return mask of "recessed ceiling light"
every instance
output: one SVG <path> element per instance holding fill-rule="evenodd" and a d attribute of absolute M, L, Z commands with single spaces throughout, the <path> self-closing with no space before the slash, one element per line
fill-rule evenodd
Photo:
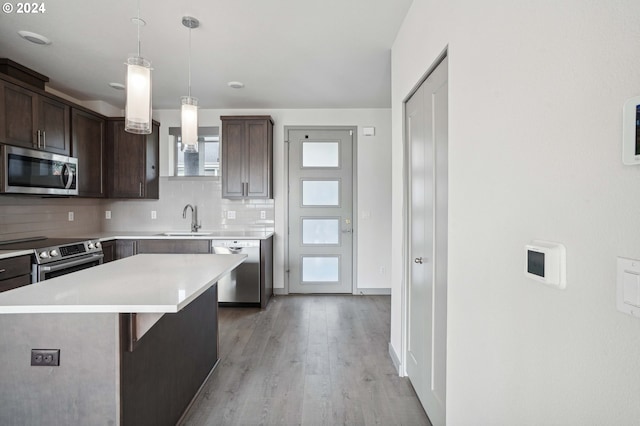
<path fill-rule="evenodd" d="M 108 85 L 114 89 L 119 90 L 125 90 L 125 86 L 123 84 L 114 82 L 110 82 L 112 83 L 108 83 L 110 84 Z"/>
<path fill-rule="evenodd" d="M 18 34 L 24 39 L 33 43 L 41 45 L 47 45 L 51 44 L 51 42 L 48 38 L 43 36 L 39 34 L 28 31 L 20 30 L 22 31 L 18 31 Z"/>
<path fill-rule="evenodd" d="M 239 89 L 244 87 L 244 83 L 236 81 L 230 81 L 232 82 L 228 82 L 228 86 L 235 89 Z"/>

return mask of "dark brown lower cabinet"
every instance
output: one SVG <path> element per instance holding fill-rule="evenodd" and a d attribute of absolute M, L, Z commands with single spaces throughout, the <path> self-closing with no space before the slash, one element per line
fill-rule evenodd
<path fill-rule="evenodd" d="M 161 239 L 155 240 L 149 239 L 137 240 L 137 253 L 173 253 L 188 254 L 209 253 L 211 244 L 210 240 L 197 240 L 167 239 Z"/>
<path fill-rule="evenodd" d="M 31 257 L 28 255 L 24 255 L 0 260 L 0 292 L 9 290 L 26 285 L 31 284 Z"/>
<path fill-rule="evenodd" d="M 116 254 L 116 241 L 105 241 L 101 243 L 104 257 L 103 259 L 103 263 L 107 263 L 117 259 Z"/>
<path fill-rule="evenodd" d="M 126 343 L 122 343 L 121 360 L 121 425 L 149 426 L 176 425 L 196 393 L 218 361 L 218 329 L 217 284 L 204 293 L 178 313 L 164 315 L 135 345 L 133 351 L 128 352 Z M 133 318 L 128 314 L 121 314 L 121 336 L 126 337 L 129 323 Z"/>
<path fill-rule="evenodd" d="M 115 259 L 121 259 L 135 255 L 136 253 L 137 240 L 117 240 L 116 242 Z"/>
<path fill-rule="evenodd" d="M 123 239 L 115 241 L 115 250 L 114 259 L 120 259 L 139 254 L 146 253 L 159 254 L 164 253 L 189 254 L 210 253 L 210 240 L 199 240 L 192 239 L 188 240 L 180 239 L 147 239 L 135 240 Z"/>

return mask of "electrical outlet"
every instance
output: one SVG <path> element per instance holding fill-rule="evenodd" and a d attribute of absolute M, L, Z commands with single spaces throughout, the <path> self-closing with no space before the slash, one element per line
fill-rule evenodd
<path fill-rule="evenodd" d="M 227 214 L 227 219 L 236 219 L 236 211 L 228 211 Z"/>
<path fill-rule="evenodd" d="M 72 211 L 68 212 L 68 221 L 74 221 L 74 213 L 75 212 Z"/>
<path fill-rule="evenodd" d="M 111 212 L 112 211 L 109 210 L 105 211 L 105 219 L 109 220 L 110 218 L 111 220 Z"/>
<path fill-rule="evenodd" d="M 385 275 L 385 273 L 386 271 L 384 266 L 381 266 L 379 269 L 379 274 L 381 275 Z"/>
<path fill-rule="evenodd" d="M 31 366 L 60 366 L 60 349 L 31 349 Z"/>
<path fill-rule="evenodd" d="M 266 219 L 266 211 L 262 210 L 264 211 L 260 211 L 260 219 Z"/>
<path fill-rule="evenodd" d="M 155 220 L 156 218 L 157 220 L 157 212 L 154 210 L 152 210 L 151 213 L 151 219 Z"/>

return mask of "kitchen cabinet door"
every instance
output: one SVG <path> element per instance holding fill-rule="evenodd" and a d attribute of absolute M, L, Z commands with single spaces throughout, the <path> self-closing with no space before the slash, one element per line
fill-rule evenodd
<path fill-rule="evenodd" d="M 136 248 L 137 248 L 137 240 L 117 240 L 116 242 L 115 255 L 115 259 L 119 260 L 137 254 Z"/>
<path fill-rule="evenodd" d="M 154 122 L 152 135 L 131 134 L 124 130 L 125 124 L 123 119 L 110 119 L 108 124 L 107 145 L 108 197 L 113 198 L 131 198 L 158 199 L 159 195 L 158 161 L 159 155 L 159 125 Z"/>
<path fill-rule="evenodd" d="M 105 197 L 106 193 L 104 186 L 104 169 L 105 131 L 105 119 L 97 115 L 73 108 L 71 114 L 72 126 L 72 137 L 71 156 L 78 158 L 78 173 L 79 177 L 78 184 L 79 196 L 100 198 Z"/>
<path fill-rule="evenodd" d="M 14 84 L 0 80 L 0 142 L 8 144 L 66 155 L 70 154 L 70 106 L 62 102 L 39 94 Z"/>
<path fill-rule="evenodd" d="M 187 254 L 210 253 L 211 240 L 191 240 L 169 239 L 160 239 L 156 240 L 144 239 L 137 242 L 137 253 L 174 253 Z"/>
<path fill-rule="evenodd" d="M 24 256 L 21 256 L 10 258 L 0 260 L 0 292 L 23 286 L 31 283 L 31 258 L 28 254 Z"/>
<path fill-rule="evenodd" d="M 117 259 L 116 248 L 116 241 L 105 241 L 101 243 L 104 257 L 103 259 L 103 263 L 108 263 Z"/>
<path fill-rule="evenodd" d="M 273 162 L 272 158 L 273 142 L 273 122 L 270 116 L 222 116 L 222 197 L 232 199 L 263 198 L 272 198 L 272 176 Z"/>
<path fill-rule="evenodd" d="M 53 99 L 42 96 L 38 96 L 38 113 L 39 119 L 38 123 L 39 139 L 39 149 L 46 151 L 65 155 L 69 155 L 70 151 L 70 106 Z"/>
<path fill-rule="evenodd" d="M 37 149 L 37 144 L 35 140 L 37 132 L 37 94 L 30 91 L 19 86 L 0 80 L 0 142 L 4 143 L 33 149 Z"/>

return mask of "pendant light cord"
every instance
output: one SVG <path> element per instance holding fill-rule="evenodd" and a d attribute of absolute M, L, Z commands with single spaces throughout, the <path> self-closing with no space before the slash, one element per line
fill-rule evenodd
<path fill-rule="evenodd" d="M 140 52 L 140 45 L 141 47 L 140 38 L 140 21 L 141 23 L 140 16 L 140 0 L 138 0 L 137 3 L 137 51 L 137 55 L 139 58 L 141 57 Z"/>
<path fill-rule="evenodd" d="M 189 42 L 188 63 L 188 95 L 190 99 L 191 97 L 191 32 L 192 28 L 189 28 Z"/>

